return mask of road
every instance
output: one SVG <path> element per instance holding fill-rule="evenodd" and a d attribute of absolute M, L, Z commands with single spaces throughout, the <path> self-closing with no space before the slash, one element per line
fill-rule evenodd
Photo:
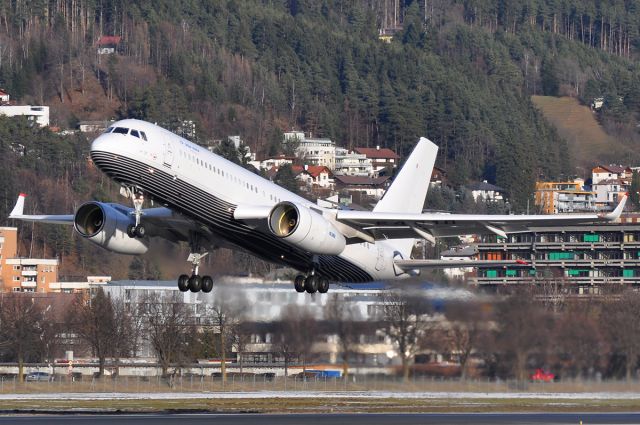
<path fill-rule="evenodd" d="M 99 425 L 116 423 L 120 425 L 202 425 L 206 424 L 221 425 L 292 425 L 296 424 L 315 425 L 358 424 L 373 425 L 391 424 L 396 425 L 418 425 L 441 424 L 447 425 L 462 424 L 486 425 L 491 424 L 581 424 L 587 425 L 598 424 L 640 424 L 640 413 L 582 414 L 507 414 L 307 414 L 263 414 L 173 414 L 133 415 L 12 415 L 0 416 L 0 425 L 8 424 L 29 425 L 79 425 L 84 424 Z"/>

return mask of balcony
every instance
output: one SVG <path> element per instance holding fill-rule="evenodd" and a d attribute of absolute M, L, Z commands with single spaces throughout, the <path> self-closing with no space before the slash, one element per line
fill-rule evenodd
<path fill-rule="evenodd" d="M 22 281 L 21 283 L 21 287 L 24 288 L 36 288 L 37 283 L 34 281 Z"/>
<path fill-rule="evenodd" d="M 38 273 L 37 270 L 23 270 L 21 273 L 22 276 L 36 277 Z"/>

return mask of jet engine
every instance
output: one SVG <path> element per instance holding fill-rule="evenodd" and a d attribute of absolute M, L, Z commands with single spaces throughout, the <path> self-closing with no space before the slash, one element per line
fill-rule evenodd
<path fill-rule="evenodd" d="M 319 213 L 309 208 L 285 201 L 277 204 L 271 211 L 268 218 L 269 227 L 271 232 L 289 243 L 314 254 L 321 254 L 338 255 L 344 250 L 346 243 L 344 236 L 337 230 L 331 222 L 326 219 Z"/>
<path fill-rule="evenodd" d="M 133 217 L 110 204 L 95 202 L 87 202 L 81 206 L 76 212 L 74 219 L 74 228 L 81 236 L 98 245 L 110 251 L 123 254 L 132 254 L 134 255 L 143 254 L 149 249 L 144 240 L 137 238 L 132 238 L 127 235 L 127 227 L 134 223 Z"/>

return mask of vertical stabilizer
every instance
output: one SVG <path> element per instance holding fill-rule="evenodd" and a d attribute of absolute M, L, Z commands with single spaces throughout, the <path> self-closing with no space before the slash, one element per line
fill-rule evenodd
<path fill-rule="evenodd" d="M 423 208 L 437 154 L 438 146 L 422 136 L 418 143 L 382 199 L 377 204 L 373 210 L 374 212 L 421 213 Z"/>
<path fill-rule="evenodd" d="M 438 150 L 437 146 L 429 140 L 422 137 L 387 191 L 384 196 L 373 209 L 374 212 L 413 213 L 421 213 L 423 208 Z M 409 258 L 411 250 L 415 241 L 414 239 L 393 240 L 393 245 L 397 247 L 404 258 Z"/>

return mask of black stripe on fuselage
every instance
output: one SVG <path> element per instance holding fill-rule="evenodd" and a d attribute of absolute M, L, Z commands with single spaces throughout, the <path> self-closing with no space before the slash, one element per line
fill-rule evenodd
<path fill-rule="evenodd" d="M 91 158 L 98 168 L 114 180 L 122 184 L 139 187 L 159 201 L 166 204 L 172 209 L 186 216 L 205 224 L 218 236 L 268 261 L 289 266 L 301 271 L 310 271 L 312 266 L 312 255 L 286 243 L 275 236 L 256 230 L 233 218 L 233 212 L 236 206 L 171 175 L 164 171 L 132 159 L 106 152 L 92 151 Z M 329 255 L 320 255 L 316 271 L 331 280 L 343 282 L 368 282 L 373 280 L 370 274 L 358 266 L 339 256 Z"/>

